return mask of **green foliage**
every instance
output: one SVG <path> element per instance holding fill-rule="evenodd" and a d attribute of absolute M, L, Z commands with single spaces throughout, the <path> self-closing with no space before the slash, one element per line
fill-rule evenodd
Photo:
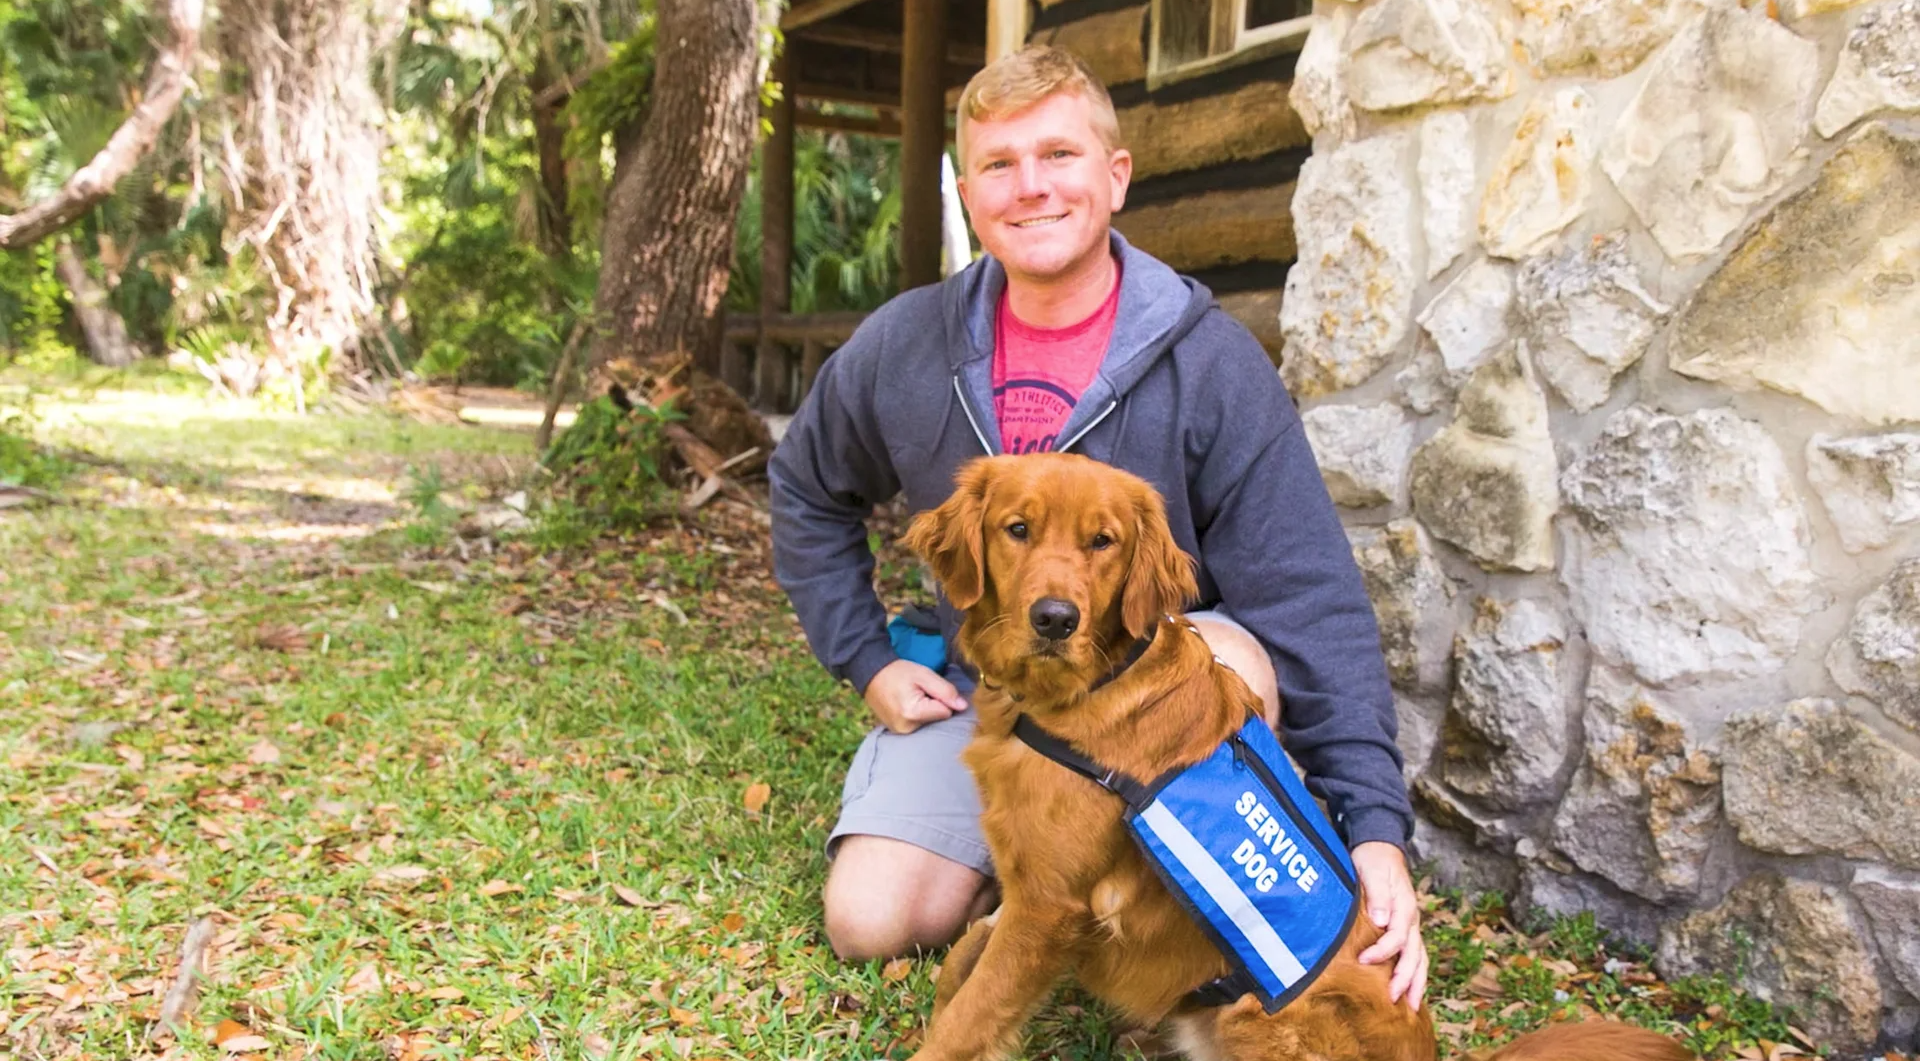
<path fill-rule="evenodd" d="M 901 214 L 897 141 L 804 129 L 796 131 L 794 249 L 791 283 L 794 313 L 874 309 L 898 292 L 897 245 Z M 727 307 L 742 312 L 757 309 L 760 289 L 761 195 L 760 157 L 757 153 L 737 221 Z"/>
<path fill-rule="evenodd" d="M 407 528 L 408 538 L 418 544 L 431 544 L 442 539 L 457 513 L 446 501 L 443 495 L 447 487 L 441 469 L 435 463 L 422 467 L 410 465 L 407 470 L 409 478 L 399 497 L 412 511 L 414 517 Z"/>
<path fill-rule="evenodd" d="M 69 462 L 62 460 L 39 443 L 34 437 L 37 420 L 33 410 L 33 396 L 30 391 L 24 398 L 10 398 L 0 394 L 0 486 L 22 486 L 43 489 L 53 488 L 73 470 Z"/>
<path fill-rule="evenodd" d="M 654 64 L 653 25 L 650 19 L 643 21 L 638 32 L 614 48 L 607 64 L 574 91 L 566 111 L 573 124 L 566 135 L 565 150 L 570 158 L 599 162 L 606 140 L 626 130 L 636 130 L 645 117 L 650 102 Z"/>
<path fill-rule="evenodd" d="M 57 330 L 64 316 L 63 289 L 53 273 L 53 248 L 49 242 L 23 251 L 0 254 L 0 365 L 21 360 L 38 363 L 72 355 L 60 337 Z"/>
<path fill-rule="evenodd" d="M 663 476 L 669 447 L 662 429 L 681 415 L 669 405 L 658 408 L 639 406 L 628 412 L 603 395 L 582 406 L 574 423 L 556 438 L 540 462 L 552 478 L 541 520 L 540 537 L 550 545 L 569 546 L 589 541 L 603 532 L 637 529 L 673 510 L 674 492 Z"/>
<path fill-rule="evenodd" d="M 545 383 L 577 316 L 591 306 L 593 274 L 574 263 L 557 263 L 521 236 L 516 218 L 514 189 L 493 184 L 466 187 L 461 196 L 436 196 L 424 186 L 435 179 L 431 174 L 415 182 L 409 220 L 414 234 L 431 225 L 427 241 L 409 254 L 405 293 L 413 368 L 427 377 L 537 389 Z M 499 156 L 515 165 L 531 164 L 517 149 Z M 459 180 L 458 164 L 437 176 Z"/>

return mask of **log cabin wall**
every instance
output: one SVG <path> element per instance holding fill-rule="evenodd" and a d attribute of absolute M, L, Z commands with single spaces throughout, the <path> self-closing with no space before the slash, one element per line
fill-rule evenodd
<path fill-rule="evenodd" d="M 1178 6 L 1220 13 L 1202 32 L 1216 40 L 1211 57 L 1179 67 L 1163 59 L 1155 70 L 1154 17 L 1174 17 L 1175 0 L 1039 0 L 1031 12 L 1027 41 L 1064 47 L 1081 57 L 1106 84 L 1115 104 L 1123 144 L 1134 154 L 1134 180 L 1114 225 L 1133 243 L 1211 288 L 1223 306 L 1253 332 L 1277 364 L 1280 354 L 1279 308 L 1286 275 L 1296 255 L 1290 208 L 1297 175 L 1310 150 L 1311 137 L 1287 100 L 1303 31 L 1286 33 L 1235 47 L 1229 18 L 1251 21 L 1294 13 L 1287 0 L 1178 0 Z"/>

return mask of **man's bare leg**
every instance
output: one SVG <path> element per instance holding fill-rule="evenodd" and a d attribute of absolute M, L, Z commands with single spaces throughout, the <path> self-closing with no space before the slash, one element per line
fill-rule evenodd
<path fill-rule="evenodd" d="M 899 956 L 951 943 L 971 921 L 988 913 L 998 898 L 989 876 L 904 841 L 869 835 L 850 835 L 838 842 L 824 892 L 826 931 L 835 952 L 844 960 L 858 961 Z"/>

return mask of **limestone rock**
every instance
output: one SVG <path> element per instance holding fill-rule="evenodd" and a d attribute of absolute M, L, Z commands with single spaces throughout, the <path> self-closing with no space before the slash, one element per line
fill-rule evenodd
<path fill-rule="evenodd" d="M 1850 888 L 1851 893 L 1866 914 L 1883 958 L 1901 985 L 1909 993 L 1920 999 L 1920 881 L 1901 878 L 1884 870 L 1868 867 L 1855 871 Z"/>
<path fill-rule="evenodd" d="M 1495 351 L 1507 346 L 1513 337 L 1511 314 L 1514 292 L 1512 267 L 1484 258 L 1465 270 L 1424 308 L 1416 319 L 1437 348 L 1448 385 L 1455 390 Z"/>
<path fill-rule="evenodd" d="M 1306 411 L 1301 418 L 1331 497 L 1338 504 L 1357 508 L 1389 503 L 1399 497 L 1413 443 L 1414 425 L 1396 404 L 1368 405 L 1325 405 Z"/>
<path fill-rule="evenodd" d="M 1420 124 L 1418 174 L 1422 198 L 1421 216 L 1427 248 L 1427 278 L 1437 278 L 1469 247 L 1473 238 L 1473 204 L 1475 189 L 1475 141 L 1472 122 L 1464 111 L 1442 110 L 1429 115 Z"/>
<path fill-rule="evenodd" d="M 1908 111 L 1920 110 L 1920 0 L 1900 0 L 1864 12 L 1850 33 L 1833 76 L 1819 102 L 1815 116 L 1815 128 L 1822 137 L 1830 137 L 1862 117 L 1881 109 Z"/>
<path fill-rule="evenodd" d="M 1781 13 L 1786 19 L 1794 21 L 1813 16 L 1852 7 L 1868 1 L 1866 0 L 1781 0 L 1780 5 Z"/>
<path fill-rule="evenodd" d="M 1394 376 L 1394 391 L 1397 398 L 1411 410 L 1421 415 L 1430 414 L 1453 400 L 1457 387 L 1450 379 L 1440 355 L 1431 338 L 1424 333 L 1416 346 L 1416 352 L 1409 365 Z"/>
<path fill-rule="evenodd" d="M 1513 72 L 1497 30 L 1482 5 L 1470 0 L 1384 0 L 1359 14 L 1348 34 L 1344 87 L 1354 106 L 1371 111 L 1389 111 L 1424 105 L 1508 97 L 1514 89 Z"/>
<path fill-rule="evenodd" d="M 1920 141 L 1895 138 L 1878 125 L 1862 131 L 1829 164 L 1815 185 L 1782 205 L 1704 288 L 1679 329 L 1677 369 L 1712 380 L 1746 377 L 1810 399 L 1831 410 L 1883 421 L 1920 417 L 1920 384 L 1914 371 L 1920 348 L 1913 345 L 1913 328 L 1920 324 L 1920 291 L 1913 285 L 1910 245 L 1920 237 L 1920 215 L 1908 197 L 1920 191 Z M 1739 285 L 1764 281 L 1772 287 L 1763 298 L 1742 297 Z"/>
<path fill-rule="evenodd" d="M 1594 99 L 1582 88 L 1570 87 L 1536 99 L 1522 115 L 1512 141 L 1495 164 L 1480 206 L 1478 225 L 1482 243 L 1491 254 L 1514 259 L 1541 251 L 1583 212 L 1590 193 L 1596 136 Z"/>
<path fill-rule="evenodd" d="M 1658 902 L 1691 895 L 1699 889 L 1702 868 L 1720 821 L 1720 765 L 1714 753 L 1691 735 L 1681 719 L 1631 680 L 1604 666 L 1597 666 L 1589 679 L 1585 720 L 1586 756 L 1555 816 L 1551 844 L 1581 868 L 1604 877 L 1626 891 Z"/>
<path fill-rule="evenodd" d="M 1373 606 L 1393 686 L 1408 693 L 1443 687 L 1447 676 L 1453 585 L 1440 566 L 1425 531 L 1412 519 L 1399 519 L 1378 528 L 1353 528 L 1348 531 L 1353 552 Z"/>
<path fill-rule="evenodd" d="M 1396 694 L 1394 698 L 1397 725 L 1396 743 L 1403 756 L 1403 780 L 1410 785 L 1426 770 L 1438 742 L 1440 722 L 1418 703 Z"/>
<path fill-rule="evenodd" d="M 1474 373 L 1461 395 L 1453 422 L 1416 451 L 1411 466 L 1411 493 L 1415 512 L 1434 534 L 1462 549 L 1489 570 L 1541 571 L 1554 566 L 1552 519 L 1561 502 L 1555 480 L 1557 465 L 1548 428 L 1546 402 L 1519 343 L 1493 356 Z"/>
<path fill-rule="evenodd" d="M 1897 748 L 1830 700 L 1804 699 L 1779 707 L 1741 712 L 1729 717 L 1725 737 L 1724 804 L 1742 842 L 1758 850 L 1791 855 L 1834 854 L 1920 868 L 1920 761 Z"/>
<path fill-rule="evenodd" d="M 1445 829 L 1468 837 L 1479 847 L 1511 855 L 1517 854 L 1523 844 L 1529 845 L 1533 842 L 1522 835 L 1512 823 L 1500 817 L 1484 814 L 1462 802 L 1457 796 L 1429 775 L 1416 780 L 1408 793 L 1418 815 Z"/>
<path fill-rule="evenodd" d="M 1323 149 L 1343 143 L 1352 138 L 1355 130 L 1355 117 L 1344 87 L 1342 74 L 1345 38 L 1354 16 L 1344 4 L 1316 20 L 1296 61 L 1289 102 L 1311 134 L 1325 137 Z"/>
<path fill-rule="evenodd" d="M 1281 320 L 1286 340 L 1282 373 L 1294 395 L 1304 400 L 1361 383 L 1385 365 L 1407 331 L 1415 282 L 1411 181 L 1404 179 L 1409 134 L 1385 134 L 1346 144 L 1328 153 L 1315 153 L 1303 166 L 1292 203 L 1299 258 L 1287 277 Z"/>
<path fill-rule="evenodd" d="M 1658 906 L 1613 888 L 1605 882 L 1583 874 L 1559 872 L 1537 861 L 1522 865 L 1516 898 L 1518 908 L 1539 911 L 1554 917 L 1573 917 L 1589 912 L 1612 934 L 1636 945 L 1650 949 L 1656 944 L 1660 928 L 1670 915 Z"/>
<path fill-rule="evenodd" d="M 1774 193 L 1786 179 L 1806 126 L 1804 112 L 1818 73 L 1818 47 L 1762 15 L 1719 9 L 1702 16 L 1678 33 L 1654 61 L 1651 74 L 1614 129 L 1601 155 L 1603 168 L 1667 254 L 1681 260 L 1709 254 L 1745 220 L 1751 208 Z"/>
<path fill-rule="evenodd" d="M 1847 633 L 1833 644 L 1827 658 L 1828 669 L 1841 688 L 1874 701 L 1889 716 L 1920 732 L 1920 558 L 1898 565 L 1883 584 L 1861 600 Z"/>
<path fill-rule="evenodd" d="M 1550 797 L 1568 749 L 1568 718 L 1561 669 L 1567 635 L 1561 615 L 1531 600 L 1505 602 L 1482 597 L 1471 630 L 1455 642 L 1455 687 L 1444 729 L 1440 777 L 1452 788 L 1489 806 L 1516 811 Z"/>
<path fill-rule="evenodd" d="M 1701 287 L 1673 327 L 1671 366 L 1682 374 L 1740 385 L 1758 384 L 1802 397 L 1835 414 L 1881 424 L 1920 419 L 1920 279 L 1914 248 L 1920 245 L 1920 139 L 1894 136 L 1881 125 L 1869 125 L 1853 136 L 1826 164 L 1815 182 L 1778 205 Z"/>
<path fill-rule="evenodd" d="M 1519 311 L 1540 373 L 1571 408 L 1584 413 L 1606 402 L 1615 376 L 1641 358 L 1668 309 L 1641 287 L 1638 274 L 1626 251 L 1624 231 L 1527 261 L 1518 272 Z"/>
<path fill-rule="evenodd" d="M 1763 999 L 1794 1007 L 1802 1018 L 1794 1023 L 1844 1055 L 1870 1047 L 1878 1032 L 1882 995 L 1872 958 L 1838 889 L 1767 873 L 1753 875 L 1736 887 L 1720 905 L 1673 922 L 1662 929 L 1655 967 L 1666 977 L 1713 973 L 1738 976 L 1738 982 Z"/>
<path fill-rule="evenodd" d="M 1514 0 L 1520 18 L 1519 37 L 1534 64 L 1543 74 L 1611 78 L 1633 70 L 1655 49 L 1668 40 L 1682 24 L 1709 6 L 1708 0 Z"/>
<path fill-rule="evenodd" d="M 1762 427 L 1721 408 L 1675 417 L 1633 405 L 1609 419 L 1601 436 L 1568 469 L 1560 482 L 1572 513 L 1564 578 L 1593 648 L 1605 660 L 1629 667 L 1650 684 L 1756 675 L 1778 669 L 1799 642 L 1802 618 L 1818 601 L 1809 552 L 1810 532 L 1784 457 Z"/>
<path fill-rule="evenodd" d="M 1854 553 L 1888 544 L 1896 528 L 1920 522 L 1920 433 L 1900 433 L 1848 438 L 1814 435 L 1806 451 L 1809 479 L 1827 509 L 1843 547 Z"/>

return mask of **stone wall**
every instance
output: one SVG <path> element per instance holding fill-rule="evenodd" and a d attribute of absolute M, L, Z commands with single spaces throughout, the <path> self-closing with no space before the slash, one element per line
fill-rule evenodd
<path fill-rule="evenodd" d="M 1802 1025 L 1846 1055 L 1913 1040 L 1920 1021 L 1920 0 L 1320 0 L 1291 96 L 1316 139 L 1292 203 L 1298 252 L 1281 311 L 1283 366 L 1374 595 L 1399 703 L 1408 778 L 1421 814 L 1417 850 L 1457 883 L 1498 887 L 1551 911 L 1594 910 L 1605 925 L 1654 947 L 1667 975 L 1717 969 L 1798 1010 Z"/>

